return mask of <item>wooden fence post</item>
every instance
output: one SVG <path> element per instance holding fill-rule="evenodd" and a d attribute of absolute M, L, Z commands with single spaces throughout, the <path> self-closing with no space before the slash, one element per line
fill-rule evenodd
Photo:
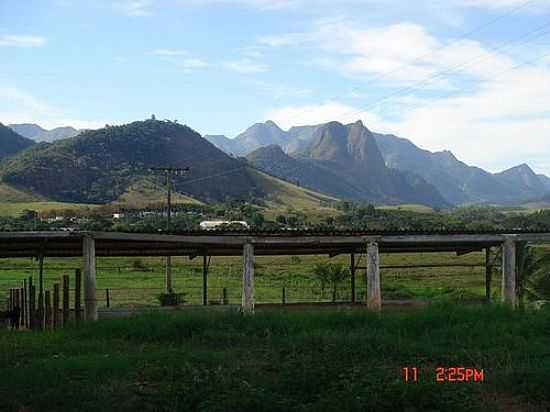
<path fill-rule="evenodd" d="M 224 287 L 222 291 L 222 303 L 223 305 L 227 305 L 228 303 L 227 288 Z"/>
<path fill-rule="evenodd" d="M 19 290 L 20 318 L 20 326 L 23 327 L 25 326 L 25 288 L 20 288 Z"/>
<path fill-rule="evenodd" d="M 16 327 L 19 328 L 20 322 L 20 289 L 16 288 L 14 291 L 14 307 L 19 309 L 19 315 L 16 320 Z"/>
<path fill-rule="evenodd" d="M 31 293 L 32 281 L 32 277 L 29 277 L 27 281 L 26 303 L 27 309 L 27 327 L 28 329 L 32 329 L 32 320 L 33 318 L 31 304 Z"/>
<path fill-rule="evenodd" d="M 64 274 L 63 279 L 63 295 L 62 299 L 63 315 L 63 326 L 64 326 L 68 325 L 69 321 L 70 308 L 69 307 L 70 303 L 69 302 L 70 297 L 69 290 L 69 276 Z"/>
<path fill-rule="evenodd" d="M 30 316 L 30 328 L 32 329 L 36 328 L 37 324 L 36 302 L 36 288 L 31 281 L 30 288 L 29 306 L 30 310 L 29 312 Z"/>
<path fill-rule="evenodd" d="M 45 325 L 47 329 L 51 329 L 52 325 L 51 326 L 52 316 L 51 295 L 50 291 L 46 290 L 44 294 L 45 294 Z"/>
<path fill-rule="evenodd" d="M 80 322 L 81 318 L 81 271 L 80 269 L 76 269 L 75 274 L 75 320 L 77 323 Z"/>
<path fill-rule="evenodd" d="M 59 294 L 60 290 L 60 285 L 57 283 L 54 284 L 53 299 L 53 327 L 54 329 L 58 327 L 59 325 L 59 304 L 60 298 Z"/>
<path fill-rule="evenodd" d="M 13 290 L 11 287 L 9 290 L 8 307 L 8 311 L 11 311 L 13 308 Z"/>
<path fill-rule="evenodd" d="M 106 288 L 106 307 L 109 308 L 110 306 L 110 292 L 109 288 Z"/>
<path fill-rule="evenodd" d="M 285 305 L 286 305 L 287 302 L 286 287 L 283 287 L 282 290 L 282 304 Z"/>
<path fill-rule="evenodd" d="M 23 287 L 21 290 L 22 302 L 21 307 L 22 325 L 26 328 L 28 327 L 27 316 L 27 280 L 23 278 Z"/>

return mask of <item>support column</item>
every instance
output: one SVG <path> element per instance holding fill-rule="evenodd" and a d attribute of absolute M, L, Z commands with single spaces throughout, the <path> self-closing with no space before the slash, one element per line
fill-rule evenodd
<path fill-rule="evenodd" d="M 84 286 L 84 310 L 85 320 L 97 320 L 98 318 L 96 295 L 96 267 L 95 244 L 95 240 L 90 236 L 84 236 L 83 241 L 83 264 Z"/>
<path fill-rule="evenodd" d="M 369 242 L 367 248 L 367 308 L 371 311 L 380 311 L 382 306 L 381 295 L 380 273 L 379 258 L 379 247 L 377 242 Z"/>
<path fill-rule="evenodd" d="M 350 263 L 351 283 L 351 303 L 356 303 L 356 281 L 355 254 L 352 253 L 350 257 Z"/>
<path fill-rule="evenodd" d="M 493 269 L 492 262 L 492 257 L 491 248 L 487 247 L 485 250 L 485 275 L 486 303 L 491 303 L 491 289 Z"/>
<path fill-rule="evenodd" d="M 503 264 L 502 283 L 502 302 L 515 308 L 516 296 L 516 240 L 511 236 L 506 238 L 502 247 Z"/>
<path fill-rule="evenodd" d="M 172 280 L 172 265 L 171 256 L 166 256 L 165 277 L 165 293 L 167 294 L 171 294 L 173 293 Z"/>
<path fill-rule="evenodd" d="M 207 277 L 208 275 L 208 265 L 206 253 L 203 257 L 203 305 L 207 305 L 208 293 L 208 289 L 207 291 L 208 285 Z"/>
<path fill-rule="evenodd" d="M 249 242 L 244 244 L 243 249 L 243 267 L 242 290 L 242 304 L 241 311 L 244 313 L 254 313 L 254 248 L 253 244 Z"/>

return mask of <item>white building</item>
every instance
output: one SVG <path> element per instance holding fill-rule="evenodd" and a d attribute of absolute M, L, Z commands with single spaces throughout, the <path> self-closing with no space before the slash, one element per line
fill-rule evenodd
<path fill-rule="evenodd" d="M 249 229 L 250 227 L 248 223 L 244 221 L 224 221 L 218 220 L 220 221 L 204 221 L 200 223 L 200 228 L 203 230 L 210 230 L 218 228 L 225 226 L 236 225 L 238 225 L 244 228 Z"/>

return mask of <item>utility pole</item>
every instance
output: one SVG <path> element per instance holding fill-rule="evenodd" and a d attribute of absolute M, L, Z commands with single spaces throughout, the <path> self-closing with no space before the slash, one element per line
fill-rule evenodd
<path fill-rule="evenodd" d="M 166 232 L 170 232 L 171 222 L 171 196 L 172 176 L 182 176 L 186 172 L 190 171 L 189 167 L 182 168 L 166 167 L 153 167 L 148 169 L 151 173 L 162 174 L 166 177 L 167 197 L 167 213 Z M 172 281 L 172 273 L 171 256 L 166 256 L 165 279 L 165 294 L 173 294 Z"/>

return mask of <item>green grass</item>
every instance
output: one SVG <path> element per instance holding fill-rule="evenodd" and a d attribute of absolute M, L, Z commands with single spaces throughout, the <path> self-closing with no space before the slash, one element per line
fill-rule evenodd
<path fill-rule="evenodd" d="M 95 208 L 97 205 L 74 203 L 47 201 L 34 201 L 30 202 L 0 202 L 0 216 L 9 216 L 13 217 L 18 216 L 25 210 L 33 210 L 37 212 L 45 212 L 53 210 L 56 210 L 60 211 L 68 209 L 84 212 L 86 210 Z"/>
<path fill-rule="evenodd" d="M 550 312 L 513 312 L 500 307 L 462 308 L 455 306 L 434 306 L 411 313 L 384 313 L 380 315 L 361 312 L 258 313 L 251 317 L 235 313 L 210 313 L 146 314 L 127 319 L 107 320 L 74 328 L 43 332 L 0 332 L 0 372 L 5 378 L 0 381 L 0 394 L 3 410 L 14 411 L 93 411 L 259 411 L 473 411 L 544 410 L 549 407 L 548 374 L 550 370 Z M 485 382 L 481 383 L 435 383 L 436 366 L 484 368 Z M 402 367 L 419 367 L 419 383 L 403 383 Z"/>
<path fill-rule="evenodd" d="M 485 271 L 483 267 L 472 268 L 382 269 L 382 291 L 384 299 L 424 298 L 428 299 L 451 300 L 474 297 L 482 298 L 485 293 Z M 307 256 L 295 257 L 283 256 L 257 257 L 255 274 L 256 300 L 260 303 L 280 303 L 282 298 L 282 288 L 286 287 L 287 302 L 330 301 L 331 295 L 328 289 L 321 293 L 320 284 L 312 271 L 316 263 L 332 261 L 349 266 L 349 256 L 341 255 L 331 259 L 326 256 Z M 105 306 L 105 289 L 110 288 L 111 306 L 146 305 L 158 305 L 157 295 L 162 293 L 164 272 L 163 258 L 97 258 L 97 297 L 100 307 Z M 223 288 L 227 289 L 229 303 L 240 303 L 241 297 L 242 258 L 238 257 L 215 257 L 211 260 L 208 279 L 209 287 L 209 300 L 220 302 L 222 298 Z M 191 260 L 179 257 L 173 259 L 173 281 L 176 292 L 185 293 L 187 302 L 197 304 L 202 302 L 202 258 Z M 459 257 L 452 253 L 427 253 L 423 254 L 382 254 L 381 265 L 434 264 L 458 263 L 475 264 L 485 261 L 482 253 L 474 253 Z M 31 258 L 3 259 L 0 263 L 0 294 L 13 287 L 21 287 L 23 279 L 30 276 L 37 282 L 37 262 Z M 80 260 L 73 258 L 45 258 L 45 284 L 47 289 L 51 289 L 53 283 L 61 281 L 62 275 L 70 273 L 72 286 L 74 284 L 73 269 L 80 267 Z M 357 269 L 356 281 L 358 301 L 365 294 L 365 269 Z M 350 282 L 346 281 L 339 286 L 338 300 L 350 301 Z M 500 292 L 500 276 L 494 275 L 493 288 L 497 299 Z M 152 267 L 154 272 L 146 272 L 135 269 L 136 260 L 148 268 Z M 357 263 L 363 267 L 365 260 L 363 255 Z"/>
<path fill-rule="evenodd" d="M 143 208 L 153 204 L 158 204 L 166 201 L 166 188 L 160 186 L 151 180 L 143 179 L 130 186 L 126 192 L 119 197 L 113 204 L 118 205 L 122 205 L 127 208 Z M 174 191 L 172 194 L 172 204 L 192 204 L 201 205 L 203 203 L 191 197 L 183 195 Z"/>
<path fill-rule="evenodd" d="M 325 217 L 337 215 L 339 212 L 332 208 L 319 206 L 321 202 L 334 202 L 339 199 L 307 189 L 273 177 L 257 170 L 253 170 L 253 176 L 261 185 L 269 190 L 270 194 L 265 201 L 266 205 L 265 214 L 268 219 L 275 219 L 276 215 L 288 213 L 289 209 L 299 211 L 307 215 L 309 219 L 318 220 Z"/>
<path fill-rule="evenodd" d="M 394 211 L 406 211 L 420 213 L 425 213 L 427 214 L 434 213 L 434 209 L 430 207 L 424 205 L 416 204 L 400 204 L 402 205 L 388 206 L 382 206 L 378 207 L 378 209 Z"/>

